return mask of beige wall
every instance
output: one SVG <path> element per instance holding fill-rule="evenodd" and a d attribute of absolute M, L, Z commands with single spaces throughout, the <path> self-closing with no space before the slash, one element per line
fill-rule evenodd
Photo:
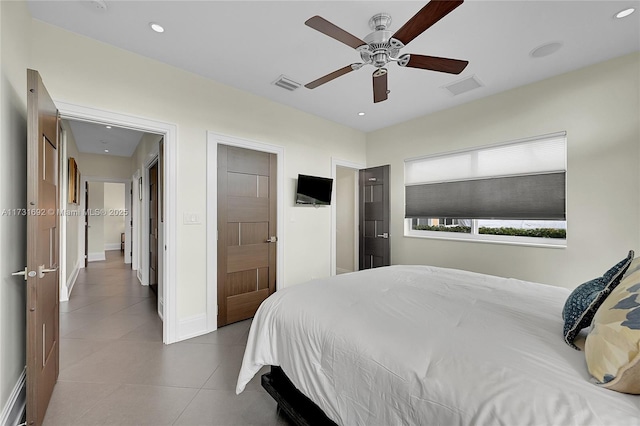
<path fill-rule="evenodd" d="M 177 198 L 177 303 L 179 320 L 205 313 L 206 281 L 206 132 L 210 131 L 283 146 L 285 150 L 285 194 L 284 229 L 280 230 L 284 251 L 283 285 L 292 285 L 315 276 L 328 276 L 330 271 L 330 209 L 320 209 L 316 212 L 293 207 L 294 181 L 298 173 L 331 175 L 331 156 L 363 164 L 365 156 L 365 137 L 363 133 L 203 78 L 147 58 L 115 48 L 34 20 L 31 28 L 33 32 L 33 66 L 45 76 L 48 88 L 54 98 L 73 103 L 177 124 L 178 132 L 177 151 L 178 167 Z M 181 219 L 183 212 L 196 212 L 203 218 L 203 224 L 184 226 Z"/>
<path fill-rule="evenodd" d="M 355 189 L 357 170 L 341 167 L 336 167 L 336 180 L 335 184 L 336 198 L 336 270 L 338 273 L 343 272 L 351 272 L 358 269 L 357 259 L 354 258 L 355 242 L 354 243 L 355 229 L 355 199 L 357 195 Z"/>
<path fill-rule="evenodd" d="M 632 54 L 410 121 L 372 133 L 367 136 L 367 166 L 391 164 L 391 250 L 393 263 L 408 264 L 426 264 L 464 269 L 546 283 L 571 288 L 604 272 L 617 261 L 625 257 L 629 249 L 640 250 L 640 181 L 639 177 L 640 115 L 639 103 L 640 83 L 640 55 Z M 407 158 L 551 133 L 567 130 L 568 156 L 567 189 L 568 237 L 566 249 L 537 248 L 468 242 L 420 239 L 403 237 L 404 190 L 403 185 L 403 161 Z"/>
<path fill-rule="evenodd" d="M 0 209 L 26 208 L 26 69 L 29 63 L 30 49 L 30 16 L 25 2 L 0 1 Z M 12 272 L 23 269 L 26 264 L 26 216 L 1 215 L 0 220 L 0 415 L 7 407 L 7 402 L 23 371 L 25 364 L 25 285 L 22 277 L 11 276 Z"/>
<path fill-rule="evenodd" d="M 96 177 L 108 179 L 131 179 L 131 159 L 127 157 L 114 156 L 110 155 L 80 153 L 78 163 L 82 165 L 82 177 L 87 178 Z M 54 97 L 56 96 L 52 93 Z"/>

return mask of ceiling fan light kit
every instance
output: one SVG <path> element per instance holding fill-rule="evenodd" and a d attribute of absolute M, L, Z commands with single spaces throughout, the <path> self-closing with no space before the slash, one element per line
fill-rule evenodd
<path fill-rule="evenodd" d="M 326 75 L 305 85 L 308 89 L 313 89 L 347 73 L 361 68 L 366 65 L 373 65 L 376 69 L 373 74 L 373 90 L 374 104 L 386 100 L 389 92 L 387 88 L 387 70 L 386 65 L 391 62 L 395 62 L 402 67 L 408 67 L 455 74 L 461 73 L 468 64 L 468 61 L 413 54 L 399 54 L 402 48 L 419 35 L 463 3 L 462 0 L 451 1 L 433 0 L 428 3 L 395 33 L 388 30 L 393 18 L 387 13 L 379 13 L 370 18 L 369 25 L 373 32 L 361 39 L 338 27 L 320 16 L 315 16 L 306 21 L 306 25 L 355 49 L 360 55 L 362 62 L 349 65 Z"/>

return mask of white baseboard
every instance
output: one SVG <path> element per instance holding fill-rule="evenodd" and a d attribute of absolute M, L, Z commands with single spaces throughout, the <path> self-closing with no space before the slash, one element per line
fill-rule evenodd
<path fill-rule="evenodd" d="M 5 406 L 3 408 L 0 418 L 0 425 L 7 426 L 17 426 L 20 422 L 26 409 L 26 367 L 25 367 L 10 395 Z"/>
<path fill-rule="evenodd" d="M 164 309 L 164 301 L 162 297 L 161 297 L 159 298 L 158 299 L 158 314 L 160 318 L 164 321 L 163 315 Z"/>
<path fill-rule="evenodd" d="M 104 247 L 105 251 L 121 250 L 121 243 L 105 243 Z"/>
<path fill-rule="evenodd" d="M 106 260 L 105 252 L 104 251 L 100 252 L 88 253 L 88 261 L 91 262 L 98 261 L 102 261 Z"/>
<path fill-rule="evenodd" d="M 77 279 L 80 270 L 83 263 L 79 259 L 67 281 L 67 293 L 70 298 L 70 296 Z"/>
<path fill-rule="evenodd" d="M 144 285 L 148 285 L 143 282 L 142 271 L 139 269 L 138 268 L 136 275 L 141 285 L 146 286 Z"/>
<path fill-rule="evenodd" d="M 207 326 L 207 316 L 203 313 L 204 314 L 195 315 L 185 319 L 179 320 L 177 334 L 177 341 L 180 341 L 199 336 L 208 333 Z"/>
<path fill-rule="evenodd" d="M 352 272 L 354 271 L 342 268 L 338 268 L 337 266 L 336 270 L 336 274 L 340 274 Z"/>

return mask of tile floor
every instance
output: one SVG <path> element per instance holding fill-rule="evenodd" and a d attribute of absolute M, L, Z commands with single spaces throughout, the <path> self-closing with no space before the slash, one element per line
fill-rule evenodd
<path fill-rule="evenodd" d="M 270 425 L 285 426 L 290 424 L 278 411 L 276 404 L 260 386 L 258 374 L 241 395 L 235 395 L 235 387 L 251 320 L 230 325 L 203 336 L 170 345 L 162 344 L 162 323 L 156 312 L 156 297 L 148 288 L 140 285 L 133 271 L 125 264 L 119 251 L 108 251 L 106 261 L 90 263 L 88 268 L 81 270 L 69 301 L 60 304 L 60 374 L 43 425 Z"/>

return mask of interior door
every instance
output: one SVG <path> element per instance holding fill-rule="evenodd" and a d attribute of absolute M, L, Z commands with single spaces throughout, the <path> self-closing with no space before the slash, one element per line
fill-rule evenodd
<path fill-rule="evenodd" d="M 85 184 L 85 210 L 84 219 L 85 223 L 84 242 L 84 265 L 86 269 L 88 266 L 88 255 L 89 233 L 89 213 L 88 215 L 89 209 L 89 183 L 88 180 Z"/>
<path fill-rule="evenodd" d="M 253 317 L 261 302 L 275 291 L 277 230 L 276 225 L 277 155 L 235 147 L 218 145 L 218 322 L 219 327 L 231 323 Z"/>
<path fill-rule="evenodd" d="M 390 165 L 376 167 L 359 170 L 359 210 L 360 214 L 359 227 L 360 242 L 359 247 L 359 270 L 390 265 L 390 249 L 389 230 L 390 208 L 389 185 Z"/>
<path fill-rule="evenodd" d="M 149 168 L 149 286 L 157 295 L 158 279 L 158 195 L 158 163 L 156 162 L 153 166 Z"/>
<path fill-rule="evenodd" d="M 57 210 L 58 206 L 58 135 L 59 121 L 58 112 L 37 71 L 27 70 L 27 106 L 28 110 L 27 125 L 27 208 L 30 214 L 27 215 L 27 299 L 26 314 L 27 322 L 26 355 L 27 425 L 38 425 L 42 423 L 59 371 L 59 315 L 58 260 L 59 234 Z"/>

